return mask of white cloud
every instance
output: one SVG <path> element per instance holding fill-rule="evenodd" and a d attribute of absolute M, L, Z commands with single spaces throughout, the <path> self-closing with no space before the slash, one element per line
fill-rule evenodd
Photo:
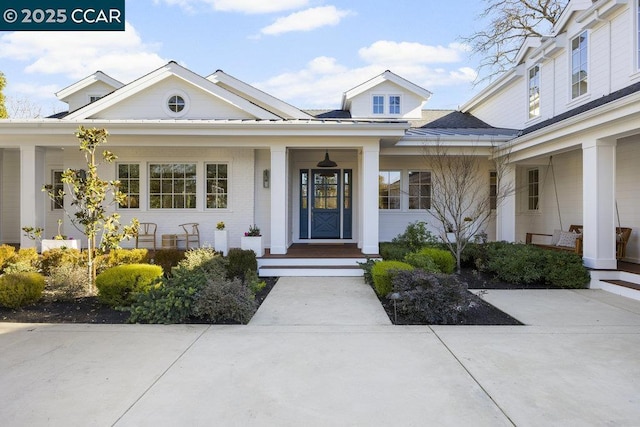
<path fill-rule="evenodd" d="M 283 73 L 262 82 L 254 83 L 259 88 L 278 97 L 302 108 L 339 108 L 343 93 L 389 69 L 396 74 L 428 90 L 441 87 L 451 90 L 470 87 L 476 76 L 476 71 L 469 67 L 457 67 L 448 65 L 453 62 L 451 54 L 442 56 L 440 62 L 431 57 L 428 61 L 419 54 L 409 55 L 408 46 L 414 46 L 416 52 L 424 52 L 439 51 L 438 47 L 434 47 L 412 43 L 394 43 L 402 53 L 395 55 L 372 54 L 375 52 L 387 52 L 388 42 L 377 42 L 359 52 L 368 52 L 360 57 L 368 63 L 359 67 L 352 68 L 339 64 L 335 58 L 327 57 L 318 57 L 312 60 L 301 70 Z"/>
<path fill-rule="evenodd" d="M 340 10 L 333 6 L 325 6 L 312 8 L 302 11 L 293 13 L 285 17 L 280 17 L 272 24 L 262 29 L 261 34 L 272 35 L 296 31 L 310 31 L 321 27 L 338 25 L 343 18 L 352 13 L 346 10 Z"/>
<path fill-rule="evenodd" d="M 177 5 L 189 12 L 194 12 L 197 7 L 201 5 L 208 5 L 217 11 L 230 12 L 236 12 L 250 14 L 256 14 L 280 12 L 288 10 L 298 9 L 308 5 L 309 0 L 154 0 L 154 4 L 164 3 L 170 5 Z"/>
<path fill-rule="evenodd" d="M 461 59 L 461 53 L 465 53 L 464 46 L 458 43 L 452 43 L 448 47 L 424 45 L 424 44 L 412 42 L 396 42 L 383 40 L 373 43 L 370 47 L 361 48 L 358 53 L 361 58 L 367 62 L 372 63 L 400 64 L 409 63 L 418 63 L 422 64 L 437 63 L 446 63 L 459 62 Z"/>
<path fill-rule="evenodd" d="M 158 46 L 144 44 L 133 26 L 127 23 L 124 32 L 88 32 L 84 33 L 64 32 L 14 32 L 0 36 L 0 58 L 28 62 L 24 69 L 25 73 L 61 74 L 73 79 L 80 79 L 100 70 L 125 83 L 168 62 L 156 53 Z"/>

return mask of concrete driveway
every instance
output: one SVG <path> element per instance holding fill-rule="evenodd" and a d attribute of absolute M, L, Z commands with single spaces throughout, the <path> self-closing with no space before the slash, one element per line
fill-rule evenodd
<path fill-rule="evenodd" d="M 282 278 L 248 326 L 172 325 L 50 325 L 0 324 L 0 419 L 5 426 L 110 426 L 409 426 L 442 425 L 459 426 L 638 425 L 640 418 L 640 302 L 594 290 L 570 291 L 489 291 L 485 299 L 527 324 L 523 326 L 393 326 L 387 320 L 370 288 L 359 278 Z"/>

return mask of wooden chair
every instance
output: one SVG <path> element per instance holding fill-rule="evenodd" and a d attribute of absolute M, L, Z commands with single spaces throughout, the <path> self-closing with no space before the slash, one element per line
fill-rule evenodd
<path fill-rule="evenodd" d="M 200 247 L 200 241 L 199 228 L 198 230 L 199 223 L 187 223 L 183 224 L 180 224 L 179 227 L 182 227 L 185 233 L 177 234 L 177 239 L 178 245 L 181 241 L 185 243 L 185 248 L 187 251 L 190 247 L 190 244 L 195 243 L 197 244 L 197 247 Z"/>
<path fill-rule="evenodd" d="M 139 223 L 139 226 L 135 236 L 135 247 L 139 249 L 139 243 L 152 243 L 154 252 L 156 251 L 156 236 L 157 224 L 153 223 L 143 222 L 145 223 Z"/>

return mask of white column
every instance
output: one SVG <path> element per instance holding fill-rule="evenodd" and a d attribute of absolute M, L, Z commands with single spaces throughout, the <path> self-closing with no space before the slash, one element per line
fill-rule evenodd
<path fill-rule="evenodd" d="M 502 200 L 498 199 L 498 204 L 496 210 L 496 241 L 516 242 L 516 197 L 515 193 L 516 183 L 516 165 L 510 164 L 505 166 L 505 169 L 502 174 L 498 183 L 499 187 L 497 194 L 506 194 Z"/>
<path fill-rule="evenodd" d="M 616 261 L 615 210 L 615 185 L 616 141 L 609 141 L 597 140 L 583 143 L 583 223 L 584 229 L 583 252 L 583 260 L 586 267 L 597 269 L 614 269 L 618 266 Z"/>
<path fill-rule="evenodd" d="M 271 201 L 271 226 L 270 233 L 271 237 L 270 248 L 270 254 L 286 254 L 287 250 L 287 190 L 287 156 L 286 147 L 271 147 L 271 154 L 270 189 Z"/>
<path fill-rule="evenodd" d="M 363 147 L 361 160 L 360 199 L 361 203 L 359 217 L 360 215 L 360 247 L 363 254 L 377 254 L 379 241 L 379 220 L 378 205 L 379 183 L 378 179 L 379 173 L 379 147 L 377 143 L 375 145 Z"/>
<path fill-rule="evenodd" d="M 44 228 L 45 223 L 44 218 L 44 211 L 45 207 L 44 200 L 45 196 L 41 190 L 44 183 L 44 151 L 34 146 L 20 146 L 20 227 L 40 227 Z M 26 237 L 22 231 L 20 231 L 21 235 L 20 242 L 21 247 L 25 248 L 30 247 L 36 247 L 36 242 Z"/>

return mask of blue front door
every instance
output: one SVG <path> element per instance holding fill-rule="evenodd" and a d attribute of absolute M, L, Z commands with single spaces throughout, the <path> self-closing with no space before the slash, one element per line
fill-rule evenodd
<path fill-rule="evenodd" d="M 311 239 L 333 239 L 340 238 L 340 170 L 313 170 L 311 184 L 312 184 L 311 199 Z"/>

